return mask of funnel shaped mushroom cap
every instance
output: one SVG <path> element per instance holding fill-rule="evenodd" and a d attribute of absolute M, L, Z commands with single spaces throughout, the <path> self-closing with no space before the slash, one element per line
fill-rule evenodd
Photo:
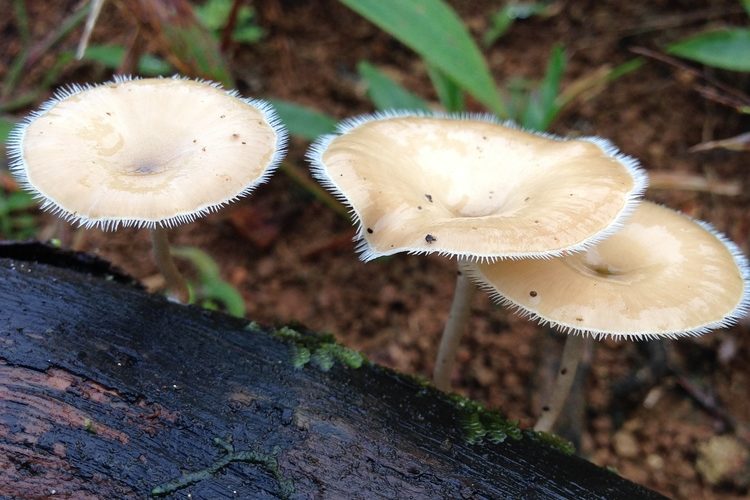
<path fill-rule="evenodd" d="M 286 134 L 270 105 L 261 101 L 239 98 L 237 92 L 227 92 L 214 83 L 181 79 L 137 79 L 119 78 L 112 82 L 97 86 L 76 86 L 60 91 L 12 132 L 9 151 L 12 161 L 11 169 L 22 185 L 43 200 L 43 208 L 82 225 L 114 229 L 118 226 L 171 226 L 191 221 L 249 193 L 268 178 L 283 156 Z"/>
<path fill-rule="evenodd" d="M 342 123 L 338 135 L 323 136 L 308 152 L 314 176 L 351 208 L 359 224 L 359 250 L 364 261 L 404 251 L 412 253 L 435 253 L 472 259 L 549 257 L 583 249 L 612 233 L 622 222 L 645 189 L 646 179 L 636 161 L 621 154 L 607 141 L 596 138 L 565 140 L 548 135 L 530 133 L 483 116 L 417 115 L 396 113 L 361 117 Z"/>
<path fill-rule="evenodd" d="M 516 308 L 525 314 L 567 332 L 589 333 L 594 336 L 635 339 L 702 334 L 711 329 L 729 326 L 748 312 L 750 301 L 747 261 L 736 246 L 705 223 L 698 223 L 670 209 L 644 201 L 619 232 L 584 253 L 546 261 L 506 261 L 489 264 L 472 264 L 469 272 L 501 302 Z"/>

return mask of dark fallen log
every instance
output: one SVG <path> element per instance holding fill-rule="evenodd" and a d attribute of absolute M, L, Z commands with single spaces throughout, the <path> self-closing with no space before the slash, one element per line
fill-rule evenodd
<path fill-rule="evenodd" d="M 417 381 L 365 362 L 354 352 L 289 328 L 274 331 L 194 307 L 184 307 L 147 294 L 102 264 L 32 245 L 24 247 L 0 245 L 0 494 L 5 498 L 124 498 L 156 495 L 203 498 L 660 498 L 651 492 L 574 456 L 568 456 L 530 432 L 520 432 L 512 424 L 470 402 L 445 396 Z"/>

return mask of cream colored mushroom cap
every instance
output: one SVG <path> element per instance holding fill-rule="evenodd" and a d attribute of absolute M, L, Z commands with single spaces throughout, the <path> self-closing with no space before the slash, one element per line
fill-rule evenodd
<path fill-rule="evenodd" d="M 548 261 L 530 260 L 471 264 L 469 272 L 501 302 L 516 308 L 525 314 L 567 332 L 591 334 L 595 336 L 634 339 L 699 335 L 711 329 L 729 326 L 749 311 L 750 303 L 747 261 L 736 246 L 705 223 L 698 223 L 679 213 L 652 203 L 643 202 L 619 232 L 585 252 Z"/>
<path fill-rule="evenodd" d="M 283 157 L 287 136 L 270 105 L 261 101 L 241 98 L 213 83 L 183 79 L 139 79 L 119 78 L 112 82 L 96 86 L 74 86 L 61 91 L 12 132 L 10 144 L 11 168 L 22 185 L 43 200 L 43 207 L 82 225 L 114 229 L 118 226 L 171 226 L 190 221 L 249 193 L 268 178 Z"/>
<path fill-rule="evenodd" d="M 635 160 L 621 154 L 607 141 L 597 138 L 566 140 L 554 136 L 527 132 L 485 116 L 424 115 L 404 113 L 392 113 L 357 118 L 341 123 L 338 135 L 326 136 L 313 145 L 308 153 L 314 176 L 351 208 L 358 222 L 361 259 L 367 260 L 404 251 L 412 253 L 434 253 L 472 259 L 549 257 L 584 249 L 610 234 L 621 224 L 645 189 L 647 179 Z"/>

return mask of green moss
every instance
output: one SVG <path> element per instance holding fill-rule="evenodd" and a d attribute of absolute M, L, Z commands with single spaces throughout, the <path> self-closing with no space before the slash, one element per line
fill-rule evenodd
<path fill-rule="evenodd" d="M 309 349 L 302 347 L 293 346 L 292 362 L 295 369 L 301 369 L 310 361 L 311 357 L 311 353 Z"/>
<path fill-rule="evenodd" d="M 260 331 L 261 329 L 259 324 L 255 321 L 251 321 L 251 322 L 247 324 L 244 328 L 244 330 L 249 331 Z"/>
<path fill-rule="evenodd" d="M 315 366 L 319 368 L 321 371 L 326 372 L 330 370 L 335 364 L 335 359 L 328 345 L 323 345 L 318 347 L 312 355 L 311 360 Z"/>
<path fill-rule="evenodd" d="M 311 362 L 315 366 L 322 371 L 328 372 L 337 362 L 352 369 L 360 368 L 366 360 L 363 354 L 337 343 L 333 335 L 329 334 L 322 334 L 302 333 L 285 325 L 274 332 L 274 336 L 291 344 L 293 348 L 292 358 L 293 366 L 299 369 Z"/>
<path fill-rule="evenodd" d="M 527 431 L 530 438 L 545 444 L 567 455 L 572 455 L 576 452 L 575 446 L 571 442 L 556 434 L 548 432 L 536 431 L 531 431 Z"/>
<path fill-rule="evenodd" d="M 509 437 L 515 440 L 521 439 L 522 433 L 517 421 L 507 420 L 499 411 L 487 409 L 480 403 L 456 394 L 452 394 L 447 397 L 459 411 L 462 426 L 467 442 L 471 444 L 476 444 L 486 440 L 492 443 L 502 443 Z"/>
<path fill-rule="evenodd" d="M 95 429 L 94 424 L 92 420 L 88 418 L 85 418 L 83 423 L 84 425 L 84 430 L 92 434 L 97 434 L 96 427 Z"/>

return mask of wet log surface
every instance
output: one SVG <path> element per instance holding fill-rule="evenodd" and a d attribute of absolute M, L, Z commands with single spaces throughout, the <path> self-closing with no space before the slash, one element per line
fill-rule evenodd
<path fill-rule="evenodd" d="M 306 350 L 284 340 L 295 332 L 284 329 L 285 336 L 223 315 L 173 304 L 144 292 L 97 260 L 65 254 L 36 245 L 0 245 L 0 496 L 14 498 L 142 498 L 153 494 L 177 498 L 212 498 L 656 498 L 660 496 L 574 456 L 568 456 L 525 433 L 520 439 L 508 438 L 498 443 L 467 440 L 467 412 L 456 402 L 411 379 L 367 363 L 356 369 L 345 365 L 344 355 L 325 358 L 306 343 L 314 358 L 302 368 Z"/>

